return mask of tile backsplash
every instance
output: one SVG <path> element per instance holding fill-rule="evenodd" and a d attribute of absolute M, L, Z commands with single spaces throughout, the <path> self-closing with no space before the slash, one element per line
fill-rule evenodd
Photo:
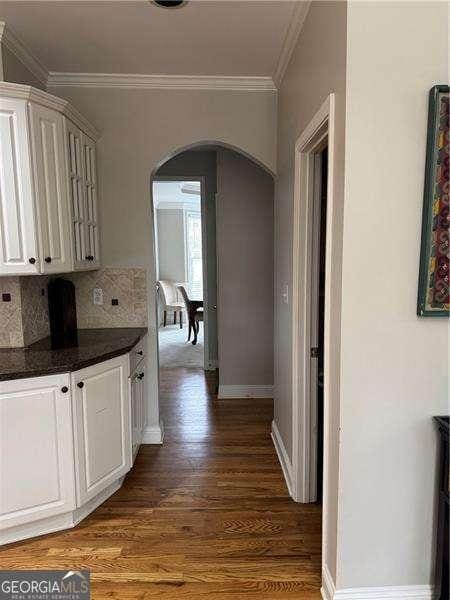
<path fill-rule="evenodd" d="M 24 345 L 22 321 L 21 294 L 19 277 L 0 277 L 0 347 L 19 347 Z M 10 294 L 10 301 L 3 301 L 3 294 Z"/>
<path fill-rule="evenodd" d="M 73 273 L 63 276 L 75 283 L 77 311 L 78 328 L 137 327 L 145 327 L 147 323 L 147 299 L 146 270 L 142 268 L 106 268 L 89 272 Z M 93 304 L 93 295 L 95 287 L 103 291 L 103 305 Z"/>
<path fill-rule="evenodd" d="M 22 321 L 24 344 L 26 346 L 50 334 L 47 288 L 50 277 L 45 276 L 32 277 L 21 277 L 20 280 L 21 293 Z"/>
<path fill-rule="evenodd" d="M 58 275 L 73 282 L 76 290 L 77 322 L 79 328 L 135 327 L 147 327 L 147 287 L 146 272 L 145 268 L 111 267 L 92 271 Z M 0 277 L 0 347 L 17 347 L 26 346 L 50 334 L 49 321 L 47 287 L 50 276 L 28 276 L 26 277 Z M 94 288 L 100 288 L 103 293 L 103 304 L 93 304 Z M 3 294 L 10 294 L 10 301 L 3 301 Z"/>

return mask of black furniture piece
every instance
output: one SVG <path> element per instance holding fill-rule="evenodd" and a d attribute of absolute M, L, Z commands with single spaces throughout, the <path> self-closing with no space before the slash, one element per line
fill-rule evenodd
<path fill-rule="evenodd" d="M 48 288 L 48 293 L 49 315 L 51 339 L 53 349 L 76 346 L 77 344 L 77 319 L 76 308 L 75 287 L 73 283 L 67 280 L 60 278 L 49 281 Z"/>
<path fill-rule="evenodd" d="M 438 499 L 438 513 L 437 526 L 436 549 L 436 600 L 448 600 L 450 596 L 449 585 L 449 514 L 450 502 L 449 504 L 450 493 L 449 468 L 450 470 L 449 455 L 450 421 L 450 416 L 439 416 L 433 418 L 437 425 L 440 436 L 439 484 Z"/>
<path fill-rule="evenodd" d="M 203 320 L 203 301 L 197 300 L 190 300 L 184 287 L 182 286 L 177 286 L 177 288 L 180 292 L 183 298 L 186 309 L 188 316 L 188 341 L 190 340 L 191 332 L 193 330 L 194 338 L 191 344 L 195 345 L 197 344 L 197 340 L 199 329 L 199 322 Z"/>

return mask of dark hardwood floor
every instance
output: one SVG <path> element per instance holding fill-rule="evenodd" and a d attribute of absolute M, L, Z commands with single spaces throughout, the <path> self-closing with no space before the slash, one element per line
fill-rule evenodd
<path fill-rule="evenodd" d="M 295 504 L 289 497 L 270 436 L 273 407 L 270 400 L 217 400 L 214 394 L 215 377 L 196 370 L 178 369 L 163 370 L 161 374 L 161 408 L 165 426 L 164 446 L 142 446 L 134 466 L 119 491 L 74 529 L 10 545 L 0 550 L 0 569 L 18 568 L 90 569 L 93 599 L 143 600 L 157 598 L 165 600 L 236 600 L 319 599 L 321 560 L 321 506 Z"/>

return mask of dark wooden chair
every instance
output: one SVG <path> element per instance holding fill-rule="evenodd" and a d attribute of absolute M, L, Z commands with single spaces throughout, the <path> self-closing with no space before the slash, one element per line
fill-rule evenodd
<path fill-rule="evenodd" d="M 190 341 L 191 331 L 193 332 L 194 337 L 192 342 L 193 346 L 197 344 L 197 340 L 199 329 L 199 323 L 204 320 L 203 317 L 203 300 L 190 300 L 186 291 L 183 286 L 177 286 L 177 288 L 180 292 L 183 299 L 185 305 L 188 318 L 188 337 L 187 341 Z"/>

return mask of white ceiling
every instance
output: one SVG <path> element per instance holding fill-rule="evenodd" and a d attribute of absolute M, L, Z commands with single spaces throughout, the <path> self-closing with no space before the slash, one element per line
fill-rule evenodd
<path fill-rule="evenodd" d="M 230 0 L 191 0 L 181 9 L 167 10 L 156 7 L 148 0 L 81 0 L 33 1 L 0 1 L 0 19 L 5 21 L 49 71 L 80 73 L 114 73 L 190 75 L 257 76 L 274 76 L 281 53 L 299 3 L 289 0 L 246 1 Z"/>

